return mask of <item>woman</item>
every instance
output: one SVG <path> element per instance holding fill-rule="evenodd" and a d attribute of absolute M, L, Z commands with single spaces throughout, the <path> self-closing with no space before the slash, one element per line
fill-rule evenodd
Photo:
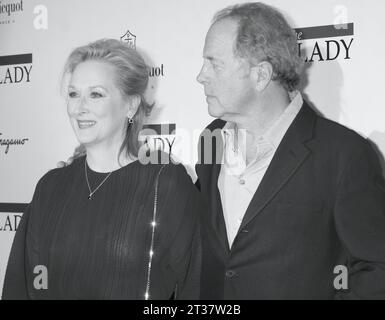
<path fill-rule="evenodd" d="M 78 158 L 69 166 L 48 172 L 38 183 L 32 201 L 25 211 L 14 240 L 8 264 L 3 293 L 3 299 L 168 299 L 173 296 L 182 299 L 194 299 L 198 297 L 200 265 L 198 215 L 202 209 L 199 194 L 182 165 L 141 164 L 138 135 L 145 117 L 152 109 L 145 101 L 144 94 L 148 81 L 148 70 L 141 56 L 133 49 L 116 40 L 100 40 L 74 50 L 68 59 L 64 72 L 69 76 L 67 109 L 71 124 L 79 142 L 85 147 L 86 155 Z M 43 280 L 44 272 L 39 270 L 46 270 L 48 278 Z"/>

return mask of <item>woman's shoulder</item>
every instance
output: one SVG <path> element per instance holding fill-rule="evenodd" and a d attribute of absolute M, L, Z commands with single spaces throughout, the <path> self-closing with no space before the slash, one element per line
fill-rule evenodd
<path fill-rule="evenodd" d="M 150 173 L 154 178 L 154 179 L 158 178 L 163 187 L 174 188 L 179 188 L 190 187 L 194 184 L 184 165 L 175 160 L 171 155 L 162 151 L 152 151 L 151 153 L 147 154 L 146 158 L 139 158 L 138 161 L 141 165 L 143 172 Z"/>
<path fill-rule="evenodd" d="M 63 182 L 62 180 L 70 180 L 72 175 L 77 173 L 79 168 L 81 165 L 82 161 L 84 161 L 84 157 L 80 157 L 80 158 L 75 159 L 71 164 L 61 168 L 55 168 L 50 170 L 43 175 L 39 180 L 37 184 L 37 187 L 44 188 L 51 188 L 52 186 L 57 184 Z"/>
<path fill-rule="evenodd" d="M 62 168 L 55 168 L 50 170 L 43 175 L 38 181 L 35 187 L 32 199 L 29 206 L 28 205 L 29 211 L 32 207 L 36 208 L 40 208 L 38 211 L 47 203 L 53 199 L 55 193 L 61 195 L 60 190 L 58 193 L 58 188 L 63 188 L 69 185 L 65 182 L 71 183 L 73 180 L 74 174 L 78 174 L 77 172 L 79 165 L 80 158 L 79 160 L 75 160 L 72 164 Z"/>
<path fill-rule="evenodd" d="M 191 179 L 184 165 L 178 161 L 171 155 L 165 152 L 161 151 L 153 151 L 149 156 L 150 162 L 148 163 L 152 170 L 159 172 L 163 175 L 171 179 L 178 179 L 189 178 L 189 182 Z"/>

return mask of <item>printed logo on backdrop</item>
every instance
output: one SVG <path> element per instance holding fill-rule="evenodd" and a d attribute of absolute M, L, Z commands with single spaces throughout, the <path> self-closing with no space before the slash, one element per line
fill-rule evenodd
<path fill-rule="evenodd" d="M 23 213 L 27 205 L 28 204 L 22 203 L 0 203 L 0 232 L 4 231 L 9 232 L 13 232 L 17 231 L 18 226 L 22 217 L 22 213 Z"/>
<path fill-rule="evenodd" d="M 24 11 L 23 4 L 23 0 L 19 0 L 21 1 L 10 1 L 8 2 L 0 1 L 0 25 L 15 23 L 16 19 L 16 18 L 19 13 Z"/>
<path fill-rule="evenodd" d="M 16 232 L 22 216 L 23 215 L 10 213 L 5 213 L 1 212 L 0 215 L 0 232 L 5 231 L 3 232 L 7 231 Z"/>
<path fill-rule="evenodd" d="M 125 34 L 122 36 L 120 38 L 121 41 L 127 44 L 135 49 L 136 49 L 136 35 L 135 35 L 128 30 L 127 30 Z"/>
<path fill-rule="evenodd" d="M 126 43 L 133 48 L 136 49 L 136 42 L 137 36 L 133 34 L 130 30 L 127 30 L 124 35 L 120 37 L 120 41 Z M 153 66 L 149 67 L 149 77 L 163 77 L 164 75 L 164 65 L 162 64 L 158 66 Z"/>
<path fill-rule="evenodd" d="M 150 124 L 144 125 L 140 133 L 140 140 L 144 142 L 151 151 L 158 150 L 168 153 L 171 157 L 173 152 L 173 148 L 176 137 L 175 135 L 176 131 L 176 123 L 171 123 L 169 124 Z"/>
<path fill-rule="evenodd" d="M 10 1 L 6 2 L 4 1 L 0 1 L 0 25 L 7 25 L 15 23 L 17 18 L 24 12 L 25 13 L 23 0 L 18 1 Z M 33 19 L 33 25 L 36 30 L 44 30 L 48 29 L 48 8 L 44 5 L 36 5 L 33 10 L 33 14 L 36 16 Z"/>
<path fill-rule="evenodd" d="M 323 62 L 332 61 L 338 59 L 351 59 L 352 54 L 351 50 L 353 41 L 354 29 L 354 23 L 347 23 L 343 24 L 339 24 L 298 28 L 294 29 L 297 35 L 297 38 L 299 55 L 303 57 L 305 62 Z M 309 49 L 305 56 L 303 56 L 303 46 Z"/>
<path fill-rule="evenodd" d="M 21 83 L 29 83 L 31 80 L 32 58 L 32 52 L 27 54 L 20 54 L 14 55 L 0 56 L 0 85 L 13 85 Z"/>
<path fill-rule="evenodd" d="M 0 133 L 0 145 L 1 149 L 4 148 L 2 152 L 0 154 L 4 152 L 4 154 L 8 154 L 9 151 L 11 147 L 17 147 L 19 148 L 25 145 L 26 142 L 30 140 L 27 138 L 14 138 L 4 137 L 2 133 Z"/>

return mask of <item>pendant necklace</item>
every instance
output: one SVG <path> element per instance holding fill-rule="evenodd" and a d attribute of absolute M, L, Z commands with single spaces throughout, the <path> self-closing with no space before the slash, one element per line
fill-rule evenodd
<path fill-rule="evenodd" d="M 90 186 L 88 177 L 86 159 L 85 157 L 84 166 L 85 170 L 85 174 L 87 185 L 89 190 L 89 194 L 88 199 L 90 200 L 92 199 L 92 195 L 99 189 L 110 176 L 112 173 L 112 171 L 110 172 L 109 173 L 97 187 L 92 191 Z"/>

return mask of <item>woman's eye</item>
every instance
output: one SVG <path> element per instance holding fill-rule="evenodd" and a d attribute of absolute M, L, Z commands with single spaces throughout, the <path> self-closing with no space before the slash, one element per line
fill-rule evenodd
<path fill-rule="evenodd" d="M 76 92 L 72 91 L 71 90 L 68 94 L 69 97 L 72 98 L 76 98 L 78 96 Z"/>
<path fill-rule="evenodd" d="M 91 92 L 90 96 L 92 97 L 90 98 L 100 98 L 104 96 L 101 94 L 102 93 L 97 92 Z"/>

